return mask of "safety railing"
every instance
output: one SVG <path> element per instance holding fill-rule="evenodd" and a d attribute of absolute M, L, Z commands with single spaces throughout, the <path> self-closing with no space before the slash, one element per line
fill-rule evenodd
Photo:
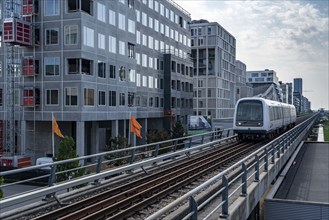
<path fill-rule="evenodd" d="M 237 198 L 236 196 L 246 196 L 248 193 L 248 183 L 253 182 L 258 182 L 261 173 L 268 171 L 270 165 L 274 165 L 278 162 L 280 157 L 285 156 L 287 158 L 291 155 L 285 155 L 288 150 L 291 154 L 294 149 L 289 149 L 297 146 L 307 134 L 316 121 L 317 115 L 314 116 L 265 145 L 255 152 L 226 169 L 202 184 L 160 210 L 147 218 L 147 220 L 158 219 L 165 215 L 175 207 L 175 210 L 184 205 L 187 207 L 184 212 L 180 213 L 179 219 L 198 219 L 198 212 L 209 204 L 214 201 L 215 198 L 221 198 L 221 202 L 202 219 L 212 219 L 214 213 L 220 212 L 222 217 L 228 217 L 229 213 L 229 204 Z M 219 185 L 217 192 L 213 193 L 209 198 L 205 199 L 198 203 L 196 197 L 200 193 L 214 185 Z"/>
<path fill-rule="evenodd" d="M 143 145 L 121 149 L 60 161 L 18 169 L 0 172 L 0 177 L 4 178 L 6 184 L 0 185 L 0 189 L 20 184 L 24 184 L 42 180 L 46 181 L 46 187 L 42 188 L 42 192 L 36 195 L 50 197 L 53 193 L 70 188 L 79 186 L 85 184 L 96 183 L 101 179 L 108 178 L 138 168 L 144 169 L 146 167 L 158 163 L 163 163 L 181 156 L 188 156 L 195 151 L 209 147 L 224 141 L 224 142 L 236 137 L 232 129 L 227 129 L 216 131 L 164 141 Z M 13 182 L 8 182 L 8 177 L 23 174 L 30 171 L 37 171 L 42 175 Z M 10 204 L 15 204 L 15 195 L 3 198 L 0 202 L 0 207 L 6 207 Z M 81 163 L 79 167 L 64 170 L 59 167 L 69 167 L 70 164 L 78 162 Z M 82 176 L 73 178 L 75 173 L 81 172 L 81 169 L 86 174 Z M 60 175 L 68 177 L 65 181 L 59 182 L 57 180 Z M 24 197 L 24 195 L 19 195 L 16 199 Z"/>

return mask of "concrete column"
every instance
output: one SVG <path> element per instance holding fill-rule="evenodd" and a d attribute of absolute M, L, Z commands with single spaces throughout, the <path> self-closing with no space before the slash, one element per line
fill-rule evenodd
<path fill-rule="evenodd" d="M 99 123 L 97 121 L 93 121 L 92 123 L 91 134 L 91 154 L 99 153 Z"/>
<path fill-rule="evenodd" d="M 76 129 L 77 133 L 76 148 L 77 153 L 81 158 L 81 156 L 85 156 L 85 150 L 86 152 L 85 145 L 85 122 L 76 122 Z"/>
<path fill-rule="evenodd" d="M 114 137 L 118 136 L 118 120 L 113 120 L 111 124 L 112 124 L 111 131 L 112 129 L 112 133 L 111 136 Z"/>

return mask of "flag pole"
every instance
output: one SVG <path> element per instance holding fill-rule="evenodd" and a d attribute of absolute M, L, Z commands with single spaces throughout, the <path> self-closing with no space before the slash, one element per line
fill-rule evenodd
<path fill-rule="evenodd" d="M 54 138 L 54 125 L 53 121 L 54 115 L 53 117 L 53 113 L 52 111 L 52 116 L 51 120 L 52 126 L 52 132 L 51 130 L 52 136 L 52 157 L 54 158 L 55 157 L 55 153 Z"/>

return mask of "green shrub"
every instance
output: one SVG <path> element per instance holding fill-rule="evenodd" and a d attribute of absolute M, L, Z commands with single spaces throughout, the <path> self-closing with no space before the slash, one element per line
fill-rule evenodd
<path fill-rule="evenodd" d="M 59 150 L 59 151 L 56 157 L 55 156 L 55 161 L 67 160 L 68 159 L 75 158 L 79 157 L 74 149 L 75 143 L 72 137 L 65 136 L 60 143 Z M 68 180 L 71 176 L 72 179 L 84 175 L 84 169 L 77 169 L 73 171 L 70 171 L 58 174 L 56 178 L 57 178 L 56 181 L 59 182 Z M 74 161 L 68 163 L 57 165 L 57 169 L 56 170 L 57 172 L 69 170 L 81 167 L 81 166 L 78 161 Z"/>

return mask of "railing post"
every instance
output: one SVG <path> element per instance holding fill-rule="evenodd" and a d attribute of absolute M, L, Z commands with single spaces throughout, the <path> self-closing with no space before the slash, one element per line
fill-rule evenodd
<path fill-rule="evenodd" d="M 173 148 L 173 152 L 176 152 L 177 148 L 177 144 L 178 142 L 179 141 L 175 140 Z"/>
<path fill-rule="evenodd" d="M 51 168 L 50 175 L 48 180 L 48 184 L 49 188 L 51 185 L 52 187 L 56 179 L 56 165 L 52 165 Z"/>
<path fill-rule="evenodd" d="M 223 203 L 222 208 L 222 212 L 221 217 L 227 217 L 228 215 L 228 180 L 226 176 L 224 174 L 222 177 L 222 188 L 224 188 L 222 194 L 222 201 Z"/>
<path fill-rule="evenodd" d="M 259 181 L 259 156 L 257 155 L 255 155 L 256 164 L 255 165 L 255 177 L 254 181 L 257 182 Z"/>
<path fill-rule="evenodd" d="M 280 142 L 279 142 L 277 144 L 276 142 L 276 147 L 277 149 L 276 148 L 277 154 L 277 158 L 280 158 Z"/>
<path fill-rule="evenodd" d="M 197 204 L 194 198 L 192 197 L 194 196 L 190 196 L 189 199 L 189 205 L 190 213 L 193 212 L 193 213 L 189 219 L 193 220 L 197 220 Z"/>
<path fill-rule="evenodd" d="M 136 151 L 134 147 L 132 150 L 131 148 L 131 155 L 129 163 L 132 164 L 134 162 L 135 158 L 135 151 Z"/>
<path fill-rule="evenodd" d="M 242 196 L 246 196 L 247 194 L 247 167 L 245 163 L 243 161 L 242 163 L 242 173 L 243 171 L 242 176 L 242 191 L 240 195 Z"/>
<path fill-rule="evenodd" d="M 272 151 L 272 155 L 271 162 L 273 165 L 275 162 L 275 146 L 273 143 L 271 146 Z"/>
<path fill-rule="evenodd" d="M 228 129 L 227 132 L 227 137 L 229 137 L 230 131 L 230 129 Z"/>
<path fill-rule="evenodd" d="M 102 157 L 100 154 L 98 157 L 97 155 L 96 163 L 97 161 L 96 169 L 96 173 L 100 173 L 101 169 L 101 161 Z M 98 184 L 99 182 L 98 178 L 97 180 L 94 181 L 94 184 Z"/>
<path fill-rule="evenodd" d="M 268 170 L 268 150 L 269 149 L 265 148 L 265 153 L 264 160 L 265 164 L 264 167 L 264 171 L 267 172 Z"/>
<path fill-rule="evenodd" d="M 215 134 L 214 131 L 211 135 L 211 143 L 215 138 Z"/>
<path fill-rule="evenodd" d="M 154 157 L 157 157 L 159 152 L 159 144 L 157 144 L 156 147 L 154 155 Z"/>
<path fill-rule="evenodd" d="M 284 138 L 283 136 L 283 139 L 279 142 L 281 146 L 281 153 L 284 154 L 285 149 L 285 145 L 284 142 L 285 144 Z"/>
<path fill-rule="evenodd" d="M 56 181 L 56 165 L 52 165 L 51 168 L 49 177 L 48 182 L 48 187 L 49 187 L 53 186 L 55 181 Z M 56 193 L 51 193 L 53 194 L 48 194 L 45 196 L 45 200 L 47 200 L 51 198 L 51 196 L 55 194 Z"/>
<path fill-rule="evenodd" d="M 100 173 L 101 169 L 101 164 L 102 156 L 100 155 L 101 156 L 97 156 L 97 159 L 96 162 L 97 160 L 96 173 Z"/>

